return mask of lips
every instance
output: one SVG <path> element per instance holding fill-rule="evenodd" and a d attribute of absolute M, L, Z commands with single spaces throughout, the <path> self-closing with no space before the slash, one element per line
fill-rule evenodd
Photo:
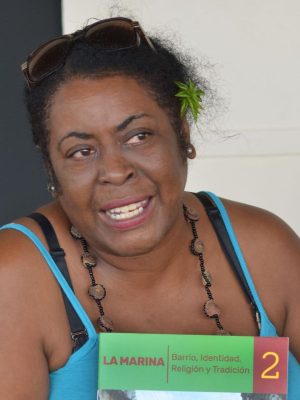
<path fill-rule="evenodd" d="M 152 207 L 148 208 L 151 202 L 152 197 L 148 197 L 134 196 L 112 201 L 103 206 L 100 213 L 111 227 L 123 229 L 131 228 L 143 222 L 147 217 Z"/>
<path fill-rule="evenodd" d="M 110 218 L 114 220 L 126 220 L 137 217 L 143 213 L 144 209 L 147 205 L 148 203 L 148 199 L 146 199 L 138 202 L 134 202 L 124 206 L 120 207 L 111 208 L 111 209 L 105 211 L 106 215 Z"/>

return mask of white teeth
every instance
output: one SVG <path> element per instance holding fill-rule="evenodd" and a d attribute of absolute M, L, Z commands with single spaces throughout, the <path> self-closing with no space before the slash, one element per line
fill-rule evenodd
<path fill-rule="evenodd" d="M 115 220 L 122 220 L 129 219 L 135 217 L 143 212 L 145 205 L 147 204 L 147 200 L 143 200 L 143 201 L 135 203 L 130 204 L 122 207 L 117 207 L 106 211 L 106 215 Z"/>

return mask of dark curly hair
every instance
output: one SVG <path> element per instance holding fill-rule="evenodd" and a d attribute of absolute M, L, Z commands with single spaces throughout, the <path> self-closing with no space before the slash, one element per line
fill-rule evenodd
<path fill-rule="evenodd" d="M 146 88 L 148 92 L 168 114 L 173 127 L 177 135 L 178 140 L 184 159 L 186 159 L 186 144 L 181 133 L 182 127 L 182 119 L 180 113 L 180 101 L 175 95 L 178 89 L 174 81 L 187 82 L 191 80 L 207 94 L 210 90 L 205 79 L 201 78 L 197 75 L 194 63 L 190 57 L 179 53 L 169 41 L 154 37 L 150 38 L 157 52 L 155 52 L 143 39 L 139 47 L 110 51 L 103 51 L 97 43 L 88 43 L 82 35 L 73 44 L 66 58 L 65 63 L 61 68 L 34 87 L 25 89 L 25 97 L 31 123 L 34 143 L 41 150 L 48 172 L 52 171 L 48 150 L 49 132 L 47 126 L 47 121 L 53 95 L 62 84 L 75 77 L 97 78 L 115 75 L 124 75 L 135 79 Z"/>

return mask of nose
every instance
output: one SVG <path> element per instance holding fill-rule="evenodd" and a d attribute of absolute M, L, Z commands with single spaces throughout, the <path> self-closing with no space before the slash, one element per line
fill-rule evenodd
<path fill-rule="evenodd" d="M 101 184 L 110 184 L 119 186 L 123 184 L 134 177 L 136 173 L 135 167 L 133 165 L 126 157 L 121 151 L 109 151 L 102 155 L 99 160 L 98 181 Z"/>

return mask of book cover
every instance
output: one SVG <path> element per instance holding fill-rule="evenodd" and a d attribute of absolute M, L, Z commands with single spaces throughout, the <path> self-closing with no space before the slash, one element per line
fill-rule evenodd
<path fill-rule="evenodd" d="M 287 400 L 288 338 L 279 338 L 228 336 L 183 335 L 147 334 L 101 333 L 99 337 L 99 365 L 98 400 L 120 400 L 124 399 L 139 400 L 192 400 L 233 400 L 237 399 L 244 400 Z"/>

